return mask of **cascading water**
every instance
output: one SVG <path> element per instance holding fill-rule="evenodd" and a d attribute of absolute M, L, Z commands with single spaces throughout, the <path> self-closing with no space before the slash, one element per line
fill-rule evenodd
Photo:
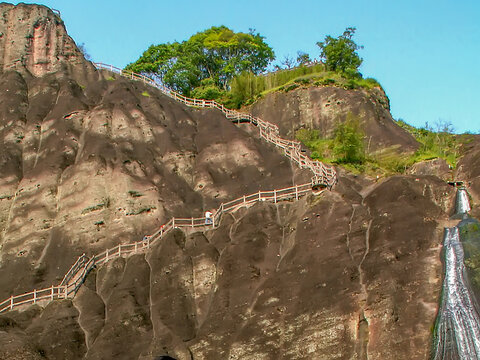
<path fill-rule="evenodd" d="M 469 286 L 464 263 L 464 251 L 460 239 L 458 227 L 445 228 L 444 242 L 445 260 L 445 277 L 443 287 L 442 301 L 437 321 L 435 351 L 434 360 L 453 359 L 469 360 L 480 359 L 480 318 L 475 298 Z M 464 189 L 459 189 L 457 193 L 457 215 L 468 213 L 470 206 L 468 200 L 468 195 Z"/>
<path fill-rule="evenodd" d="M 461 188 L 462 189 L 458 189 L 457 193 L 456 206 L 456 214 L 458 215 L 462 215 L 467 213 L 471 210 L 467 191 L 465 189 Z"/>

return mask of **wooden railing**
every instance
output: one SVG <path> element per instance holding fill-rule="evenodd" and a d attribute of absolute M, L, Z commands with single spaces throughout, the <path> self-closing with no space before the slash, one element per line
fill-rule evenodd
<path fill-rule="evenodd" d="M 8 311 L 23 305 L 30 304 L 34 304 L 42 300 L 46 300 L 65 299 L 74 297 L 90 271 L 96 266 L 119 257 L 124 257 L 144 251 L 149 248 L 166 234 L 176 228 L 192 229 L 199 228 L 216 228 L 219 224 L 223 214 L 235 211 L 241 207 L 250 206 L 257 202 L 266 201 L 276 202 L 292 199 L 297 200 L 302 196 L 310 192 L 312 188 L 312 183 L 303 184 L 277 190 L 265 191 L 260 191 L 256 193 L 242 196 L 237 199 L 221 204 L 211 218 L 211 223 L 207 223 L 208 219 L 204 217 L 194 218 L 173 218 L 165 224 L 160 227 L 155 233 L 143 240 L 128 244 L 120 244 L 112 248 L 106 250 L 89 258 L 83 253 L 67 272 L 62 281 L 58 286 L 53 286 L 39 290 L 16 296 L 12 296 L 0 304 L 0 312 Z"/>
<path fill-rule="evenodd" d="M 204 217 L 196 218 L 173 218 L 163 225 L 153 234 L 140 241 L 129 244 L 120 244 L 89 258 L 83 253 L 67 272 L 59 285 L 11 297 L 0 303 L 0 313 L 11 310 L 23 305 L 34 304 L 40 301 L 52 301 L 56 299 L 65 299 L 74 297 L 90 271 L 96 266 L 118 257 L 124 257 L 144 251 L 149 248 L 166 234 L 176 228 L 192 229 L 199 228 L 216 228 L 219 224 L 223 214 L 235 211 L 243 206 L 250 206 L 257 202 L 266 201 L 276 202 L 292 199 L 297 200 L 317 186 L 331 189 L 337 182 L 336 172 L 333 167 L 326 166 L 321 162 L 313 160 L 301 153 L 301 146 L 299 142 L 280 138 L 277 126 L 253 116 L 228 109 L 212 100 L 204 100 L 187 98 L 144 76 L 136 74 L 108 65 L 96 63 L 97 67 L 115 72 L 134 80 L 140 80 L 159 89 L 165 94 L 189 106 L 212 108 L 220 109 L 227 118 L 237 122 L 248 122 L 258 127 L 260 137 L 282 149 L 286 156 L 303 168 L 309 169 L 314 173 L 311 182 L 281 189 L 268 191 L 261 191 L 221 204 L 210 220 Z"/>
<path fill-rule="evenodd" d="M 236 111 L 227 108 L 213 100 L 209 100 L 190 98 L 184 96 L 170 89 L 163 84 L 155 81 L 144 75 L 138 74 L 115 67 L 111 65 L 100 63 L 93 63 L 99 69 L 104 69 L 118 74 L 132 80 L 138 80 L 156 88 L 166 95 L 188 106 L 206 108 L 213 108 L 221 111 L 225 114 L 226 118 L 236 122 L 248 122 L 258 127 L 260 136 L 267 141 L 284 150 L 285 155 L 300 166 L 302 168 L 310 169 L 313 174 L 312 183 L 316 186 L 324 186 L 331 189 L 337 182 L 337 178 L 335 169 L 320 162 L 309 158 L 301 152 L 301 143 L 293 140 L 282 139 L 279 135 L 279 129 L 276 125 L 249 114 Z"/>
<path fill-rule="evenodd" d="M 6 311 L 12 310 L 16 307 L 29 304 L 34 304 L 43 300 L 52 301 L 56 299 L 67 299 L 67 286 L 51 286 L 51 287 L 39 290 L 34 290 L 34 291 L 16 296 L 12 296 L 6 300 L 0 303 L 0 313 Z"/>

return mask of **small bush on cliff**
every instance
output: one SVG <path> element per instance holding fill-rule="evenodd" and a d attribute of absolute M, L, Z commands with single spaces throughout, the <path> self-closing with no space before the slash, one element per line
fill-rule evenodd
<path fill-rule="evenodd" d="M 364 133 L 360 126 L 360 121 L 351 114 L 348 114 L 345 122 L 338 122 L 334 130 L 334 136 L 332 144 L 333 153 L 337 156 L 337 162 L 341 163 L 362 164 L 365 160 L 365 148 L 363 140 L 364 137 Z"/>
<path fill-rule="evenodd" d="M 303 143 L 312 151 L 311 156 L 312 158 L 332 163 L 359 165 L 363 164 L 366 159 L 364 141 L 364 135 L 359 119 L 354 116 L 350 112 L 344 122 L 338 122 L 335 127 L 333 133 L 333 137 L 329 139 L 321 138 L 318 130 L 305 129 L 301 129 L 296 132 L 296 138 Z"/>

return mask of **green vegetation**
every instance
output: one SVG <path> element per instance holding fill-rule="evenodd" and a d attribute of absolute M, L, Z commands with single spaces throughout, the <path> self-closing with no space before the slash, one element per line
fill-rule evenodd
<path fill-rule="evenodd" d="M 156 209 L 156 207 L 154 206 L 146 206 L 137 210 L 133 210 L 130 212 L 126 213 L 127 216 L 132 216 L 139 215 L 143 213 L 148 213 L 152 210 Z"/>
<path fill-rule="evenodd" d="M 453 133 L 453 128 L 452 124 L 444 121 L 440 121 L 435 124 L 435 128 L 431 127 L 427 122 L 424 128 L 416 128 L 399 119 L 396 122 L 399 126 L 411 133 L 421 145 L 417 152 L 414 155 L 414 162 L 437 158 L 441 158 L 447 161 L 450 166 L 455 167 L 459 153 L 458 150 L 460 142 L 459 141 L 459 137 Z"/>
<path fill-rule="evenodd" d="M 337 162 L 355 164 L 362 164 L 365 160 L 365 149 L 363 140 L 364 134 L 360 126 L 360 121 L 350 113 L 349 113 L 345 122 L 340 122 L 336 124 L 334 131 L 334 136 L 332 142 L 332 149 L 333 153 L 337 158 Z"/>
<path fill-rule="evenodd" d="M 274 53 L 261 35 L 251 30 L 247 33 L 235 32 L 224 26 L 214 27 L 195 34 L 185 41 L 150 46 L 137 61 L 128 65 L 125 69 L 158 79 L 171 88 L 187 96 L 202 99 L 215 100 L 231 108 L 239 108 L 254 101 L 259 97 L 273 91 L 290 91 L 301 86 L 336 86 L 349 89 L 381 87 L 375 79 L 364 79 L 357 69 L 363 61 L 357 54 L 357 50 L 362 48 L 352 40 L 356 28 L 349 27 L 337 38 L 327 36 L 323 42 L 318 42 L 322 61 L 312 60 L 309 54 L 299 51 L 295 59 L 287 55 L 280 65 L 275 65 L 276 72 L 261 74 L 274 59 Z"/>
<path fill-rule="evenodd" d="M 150 97 L 150 95 L 147 91 L 143 91 L 142 94 L 142 96 L 146 97 Z"/>
<path fill-rule="evenodd" d="M 93 206 L 88 207 L 82 210 L 81 214 L 83 215 L 84 214 L 95 211 L 100 210 L 105 207 L 106 207 L 104 203 L 100 203 L 102 204 L 97 204 Z"/>
<path fill-rule="evenodd" d="M 129 190 L 128 193 L 131 197 L 135 197 L 134 198 L 143 196 L 143 194 L 135 190 Z"/>
<path fill-rule="evenodd" d="M 311 150 L 311 157 L 328 163 L 341 164 L 351 171 L 365 173 L 373 175 L 381 173 L 387 175 L 397 173 L 404 173 L 409 167 L 418 162 L 438 158 L 445 159 L 450 166 L 455 167 L 459 153 L 458 149 L 461 142 L 469 142 L 468 137 L 451 134 L 453 130 L 451 124 L 443 122 L 436 123 L 437 132 L 427 125 L 419 129 L 407 124 L 402 119 L 396 123 L 412 134 L 420 144 L 419 150 L 410 154 L 402 154 L 396 146 L 372 152 L 369 151 L 370 145 L 365 139 L 360 120 L 355 118 L 352 114 L 348 114 L 345 121 L 336 123 L 332 137 L 322 138 L 318 130 L 306 129 L 297 130 L 296 138 Z"/>
<path fill-rule="evenodd" d="M 290 91 L 301 86 L 335 86 L 347 89 L 356 89 L 360 88 L 371 89 L 375 87 L 380 88 L 380 84 L 373 78 L 367 78 L 365 79 L 360 76 L 348 77 L 344 74 L 326 70 L 325 64 L 320 63 L 307 66 L 303 65 L 290 69 L 281 70 L 263 75 L 255 75 L 251 73 L 245 72 L 234 77 L 230 83 L 231 87 L 227 94 L 236 108 L 243 104 L 248 104 L 265 95 L 271 92 L 280 91 Z"/>
<path fill-rule="evenodd" d="M 252 30 L 248 33 L 235 32 L 224 26 L 214 27 L 195 34 L 185 41 L 155 45 L 151 45 L 136 62 L 129 64 L 126 69 L 160 79 L 163 83 L 187 96 L 206 79 L 210 79 L 216 87 L 223 91 L 227 91 L 229 81 L 236 75 L 244 71 L 248 71 L 257 74 L 265 70 L 267 66 L 274 58 L 274 52 L 264 41 L 264 37 Z"/>
<path fill-rule="evenodd" d="M 365 164 L 370 160 L 366 155 L 364 141 L 364 133 L 361 127 L 360 120 L 349 112 L 344 122 L 338 121 L 335 127 L 331 138 L 321 138 L 318 130 L 301 129 L 297 131 L 296 138 L 307 146 L 311 151 L 311 158 L 330 163 L 341 164 L 355 171 L 365 171 Z"/>
<path fill-rule="evenodd" d="M 330 35 L 326 36 L 324 42 L 316 42 L 321 51 L 321 60 L 323 60 L 328 70 L 335 71 L 347 74 L 347 77 L 353 77 L 358 76 L 358 68 L 362 63 L 363 60 L 358 55 L 357 50 L 364 47 L 356 44 L 352 39 L 354 34 L 355 34 L 356 28 L 350 27 L 345 30 L 343 34 L 336 38 L 331 37 Z"/>
<path fill-rule="evenodd" d="M 88 207 L 82 210 L 81 214 L 87 214 L 87 213 L 100 210 L 104 208 L 108 208 L 110 205 L 110 198 L 106 197 L 108 198 L 103 198 L 101 203 Z"/>

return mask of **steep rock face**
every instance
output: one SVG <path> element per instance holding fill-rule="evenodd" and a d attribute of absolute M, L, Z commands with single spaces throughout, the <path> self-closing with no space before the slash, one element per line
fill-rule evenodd
<path fill-rule="evenodd" d="M 292 202 L 275 204 L 263 203 L 224 216 L 218 230 L 185 234 L 176 229 L 147 253 L 112 261 L 92 272 L 74 300 L 52 302 L 42 310 L 36 306 L 0 315 L 0 358 L 99 359 L 115 357 L 149 359 L 168 354 L 178 359 L 389 359 L 425 359 L 430 349 L 431 331 L 441 287 L 440 245 L 442 240 L 440 222 L 448 218 L 454 191 L 437 178 L 426 176 L 399 176 L 377 183 L 341 172 L 340 180 L 334 191 Z M 309 181 L 310 173 L 296 169 L 278 150 L 258 139 L 249 125 L 232 125 L 217 111 L 189 109 L 144 85 L 95 70 L 88 62 L 69 54 L 68 41 L 59 22 L 55 31 L 61 37 L 48 43 L 67 44 L 61 55 L 46 58 L 50 66 L 36 67 L 28 50 L 19 63 L 3 62 L 0 87 L 0 299 L 59 282 L 76 257 L 85 251 L 89 256 L 117 244 L 137 240 L 173 216 L 197 216 L 221 202 L 263 189 L 279 188 Z M 366 102 L 365 109 L 387 115 L 388 103 L 369 104 L 362 92 L 345 93 L 340 89 L 312 89 L 276 95 L 281 101 L 261 116 L 279 124 L 283 133 L 292 135 L 295 127 L 287 115 L 302 124 L 324 123 L 326 135 L 336 112 L 343 114 Z M 38 14 L 45 10 L 42 40 L 48 38 L 56 16 L 42 7 L 1 5 L 3 10 L 33 24 L 22 27 L 34 30 Z M 344 103 L 345 109 L 331 99 L 329 108 L 338 107 L 324 118 L 315 112 L 325 93 L 357 99 Z M 392 139 L 389 121 L 385 121 L 385 144 L 400 144 Z M 5 42 L 2 54 L 14 51 Z M 9 24 L 8 29 L 19 29 L 19 24 Z M 303 97 L 299 106 L 300 92 L 312 97 Z M 308 109 L 300 118 L 297 111 Z M 376 118 L 365 115 L 366 122 Z"/>
<path fill-rule="evenodd" d="M 438 222 L 447 219 L 454 193 L 453 189 L 434 177 L 395 177 L 378 184 L 348 176 L 342 178 L 336 191 L 308 197 L 298 202 L 273 204 L 263 203 L 224 216 L 218 230 L 185 234 L 178 230 L 170 234 L 149 252 L 110 262 L 93 272 L 73 302 L 78 314 L 72 317 L 84 331 L 86 360 L 113 357 L 148 359 L 167 354 L 178 359 L 426 359 L 430 350 L 431 332 L 441 288 L 441 267 L 440 256 L 442 229 Z M 19 342 L 26 334 L 7 326 L 6 333 Z M 0 317 L 5 324 L 19 315 L 13 311 Z M 59 315 L 62 326 L 68 325 Z"/>
<path fill-rule="evenodd" d="M 286 93 L 278 92 L 269 94 L 251 106 L 251 110 L 253 114 L 278 125 L 283 135 L 294 138 L 297 130 L 303 127 L 314 129 L 318 129 L 323 137 L 331 136 L 336 123 L 340 121 L 344 121 L 349 113 L 360 119 L 363 128 L 366 136 L 365 141 L 367 150 L 372 151 L 393 146 L 398 147 L 400 151 L 411 151 L 417 148 L 418 144 L 412 136 L 394 123 L 389 110 L 388 100 L 382 91 L 377 89 L 369 90 L 347 90 L 336 87 L 310 87 L 300 88 Z"/>
<path fill-rule="evenodd" d="M 0 317 L 0 357 L 4 359 L 30 359 L 34 360 L 41 359 L 66 359 L 73 360 L 82 358 L 86 351 L 84 334 L 78 323 L 78 312 L 70 301 L 59 301 L 51 304 L 43 310 L 34 305 L 22 313 L 12 313 L 7 317 Z"/>
<path fill-rule="evenodd" d="M 15 71 L 3 76 L 3 87 L 13 94 L 0 107 L 3 111 L 1 135 L 0 166 L 3 175 L 0 181 L 0 216 L 2 256 L 2 267 L 12 276 L 26 278 L 13 288 L 17 292 L 56 281 L 82 252 L 98 252 L 115 244 L 140 239 L 145 232 L 151 232 L 171 217 L 201 216 L 204 211 L 234 198 L 263 189 L 280 188 L 309 181 L 310 174 L 293 167 L 281 153 L 225 119 L 220 112 L 191 110 L 162 95 L 154 89 L 122 79 L 98 80 L 83 90 L 76 82 L 47 77 L 29 83 Z M 13 289 L 2 282 L 13 282 L 10 277 L 0 279 L 1 298 Z M 44 87 L 44 92 L 28 91 L 36 86 Z M 17 111 L 10 112 L 10 106 Z M 98 95 L 87 96 L 90 92 Z"/>
<path fill-rule="evenodd" d="M 57 283 L 79 255 L 96 253 L 115 244 L 139 240 L 146 233 L 152 232 L 171 217 L 201 216 L 203 212 L 231 199 L 263 189 L 280 188 L 309 181 L 310 174 L 293 167 L 281 153 L 251 134 L 248 125 L 235 125 L 226 120 L 219 111 L 190 109 L 164 96 L 154 88 L 98 71 L 78 53 L 79 58 L 70 56 L 69 49 L 75 46 L 57 17 L 43 6 L 1 4 L 6 20 L 4 26 L 11 39 L 22 38 L 30 29 L 43 28 L 41 38 L 58 36 L 49 40 L 49 44 L 55 44 L 50 57 L 45 59 L 45 71 L 36 71 L 30 60 L 33 55 L 27 45 L 11 48 L 10 42 L 2 43 L 1 58 L 11 58 L 16 50 L 24 55 L 24 61 L 14 66 L 6 60 L 0 78 L 0 241 L 0 298 Z"/>
<path fill-rule="evenodd" d="M 0 7 L 0 70 L 7 70 L 28 71 L 34 76 L 42 76 L 48 73 L 62 71 L 80 66 L 87 66 L 83 56 L 76 46 L 74 42 L 67 34 L 62 20 L 48 8 L 44 6 L 21 4 L 15 6 L 10 4 L 2 3 Z"/>
<path fill-rule="evenodd" d="M 408 174 L 425 175 L 432 175 L 445 180 L 448 181 L 452 180 L 453 172 L 450 167 L 444 159 L 436 158 L 437 159 L 423 161 L 415 164 L 408 170 Z"/>
<path fill-rule="evenodd" d="M 480 218 L 480 144 L 480 135 L 471 135 L 469 140 L 464 146 L 465 155 L 462 157 L 457 165 L 456 174 L 456 180 L 464 181 L 471 196 L 473 201 L 472 204 L 472 216 L 476 218 Z"/>

